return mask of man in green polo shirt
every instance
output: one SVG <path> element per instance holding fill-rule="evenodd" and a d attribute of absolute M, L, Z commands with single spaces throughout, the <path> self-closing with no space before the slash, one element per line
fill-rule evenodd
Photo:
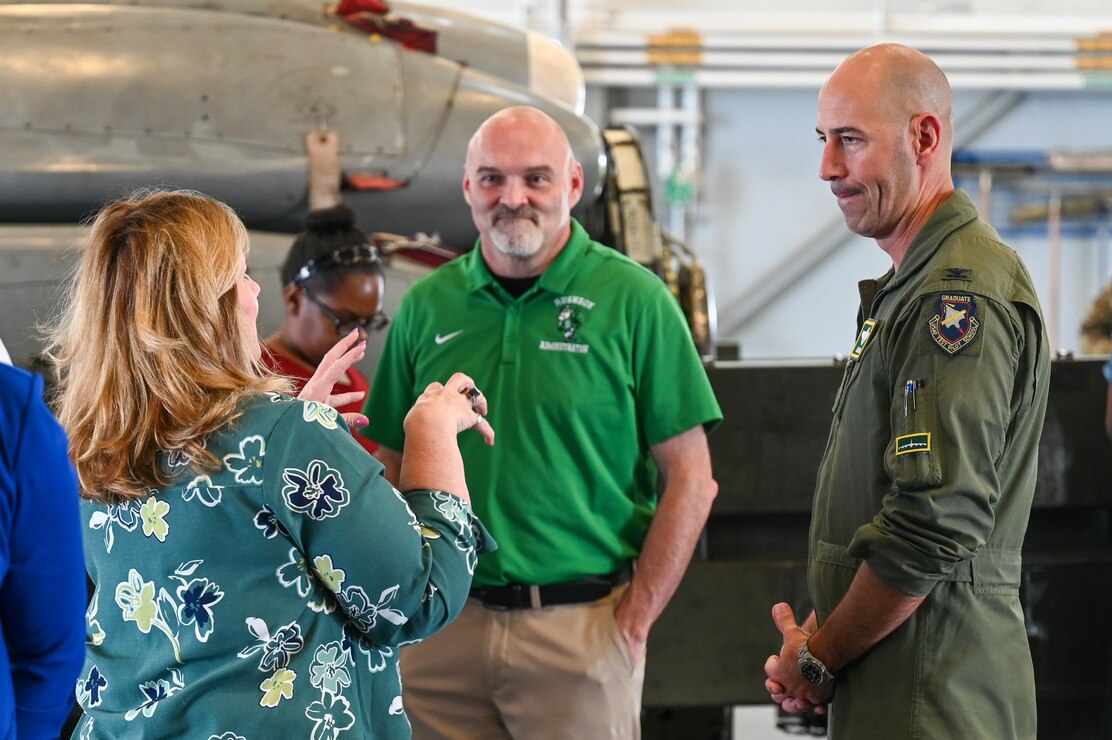
<path fill-rule="evenodd" d="M 676 301 L 655 275 L 617 252 L 592 241 L 569 213 L 583 192 L 583 173 L 560 126 L 541 111 L 517 106 L 494 115 L 477 130 L 468 149 L 462 189 L 480 235 L 475 250 L 443 266 L 408 290 L 393 322 L 366 409 L 389 478 L 397 473 L 404 414 L 423 388 L 450 368 L 468 373 L 487 396 L 490 420 L 500 434 L 493 448 L 460 438 L 473 505 L 500 545 L 497 551 L 478 559 L 471 598 L 460 618 L 436 637 L 402 651 L 404 702 L 417 737 L 637 738 L 647 635 L 682 578 L 716 493 L 705 434 L 722 416 Z"/>

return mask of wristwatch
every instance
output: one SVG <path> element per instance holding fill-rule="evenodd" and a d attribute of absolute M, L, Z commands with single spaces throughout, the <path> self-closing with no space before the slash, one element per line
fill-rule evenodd
<path fill-rule="evenodd" d="M 808 643 L 805 641 L 800 648 L 798 654 L 798 669 L 803 678 L 814 686 L 823 686 L 833 681 L 835 677 L 824 664 L 812 655 L 809 650 Z"/>

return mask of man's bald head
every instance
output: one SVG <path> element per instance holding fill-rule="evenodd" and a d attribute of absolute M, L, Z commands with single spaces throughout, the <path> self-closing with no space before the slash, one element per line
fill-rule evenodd
<path fill-rule="evenodd" d="M 549 115 L 535 108 L 524 106 L 515 106 L 500 110 L 484 121 L 472 136 L 468 146 L 465 168 L 469 168 L 472 164 L 477 152 L 481 151 L 486 142 L 495 143 L 511 135 L 530 139 L 542 145 L 562 149 L 569 165 L 574 161 L 569 139 L 561 126 Z"/>
<path fill-rule="evenodd" d="M 847 57 L 831 76 L 822 89 L 833 86 L 857 88 L 860 94 L 869 98 L 878 109 L 886 111 L 894 123 L 903 126 L 912 116 L 927 113 L 937 116 L 943 125 L 943 142 L 948 152 L 952 148 L 953 118 L 953 101 L 951 87 L 944 73 L 932 59 L 918 50 L 900 44 L 886 43 L 865 48 Z"/>

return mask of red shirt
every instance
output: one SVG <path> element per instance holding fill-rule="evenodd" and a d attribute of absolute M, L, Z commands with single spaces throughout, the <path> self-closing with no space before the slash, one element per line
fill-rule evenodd
<path fill-rule="evenodd" d="M 273 371 L 291 379 L 294 385 L 293 392 L 298 394 L 316 370 L 301 360 L 286 354 L 279 349 L 267 343 L 263 343 L 262 359 L 264 364 Z M 364 393 L 363 399 L 337 407 L 339 413 L 362 412 L 363 404 L 369 393 L 369 384 L 365 376 L 356 367 L 351 367 L 347 372 L 347 382 L 341 381 L 335 384 L 333 393 L 360 391 Z M 353 427 L 352 435 L 369 453 L 374 454 L 379 448 L 378 444 L 356 432 Z"/>

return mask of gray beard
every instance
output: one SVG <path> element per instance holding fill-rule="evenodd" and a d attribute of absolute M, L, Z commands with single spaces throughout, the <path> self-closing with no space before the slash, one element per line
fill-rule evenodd
<path fill-rule="evenodd" d="M 543 244 L 543 235 L 538 227 L 534 225 L 526 226 L 517 225 L 508 230 L 503 230 L 497 227 L 491 230 L 491 240 L 495 248 L 504 255 L 517 259 L 528 259 L 536 255 L 540 250 Z"/>

